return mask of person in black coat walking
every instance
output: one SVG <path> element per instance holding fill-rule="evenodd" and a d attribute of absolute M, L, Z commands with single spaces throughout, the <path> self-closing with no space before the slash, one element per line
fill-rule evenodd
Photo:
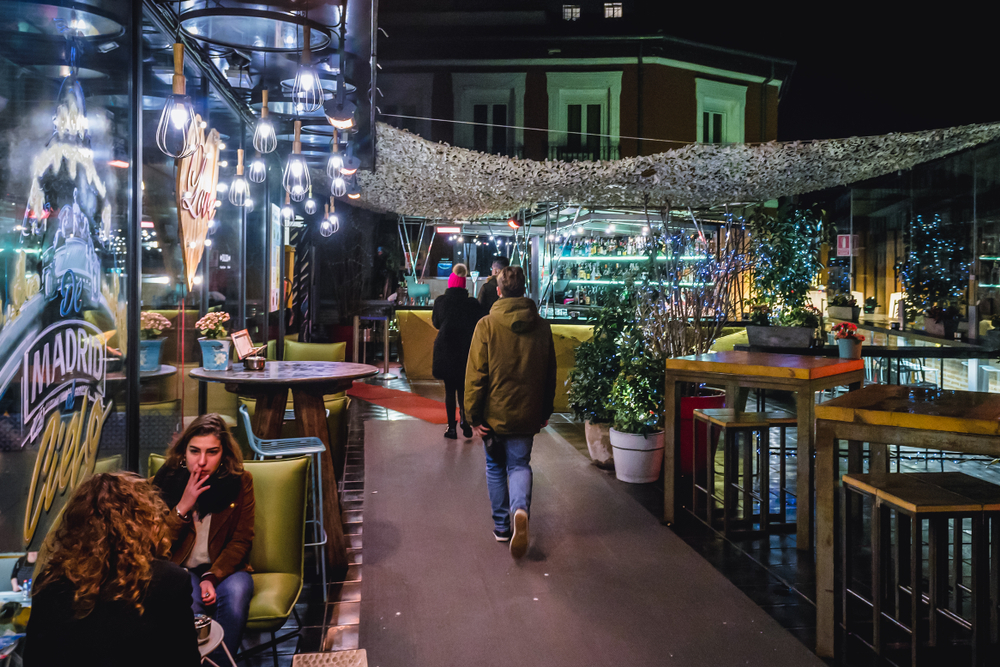
<path fill-rule="evenodd" d="M 466 364 L 473 334 L 479 320 L 484 314 L 478 301 L 470 296 L 465 286 L 466 278 L 458 273 L 454 273 L 450 276 L 445 294 L 435 300 L 431 323 L 439 330 L 434 344 L 432 372 L 435 378 L 443 380 L 445 384 L 448 427 L 445 438 L 457 439 L 456 424 L 456 401 L 461 414 L 461 425 L 464 437 L 472 438 L 472 429 L 464 415 L 464 389 Z M 463 266 L 457 264 L 456 269 Z"/>

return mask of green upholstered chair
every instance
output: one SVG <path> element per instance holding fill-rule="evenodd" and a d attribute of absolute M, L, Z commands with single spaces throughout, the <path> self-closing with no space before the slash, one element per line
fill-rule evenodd
<path fill-rule="evenodd" d="M 250 557 L 250 564 L 253 570 L 254 594 L 251 600 L 246 630 L 250 632 L 269 632 L 272 640 L 245 653 L 243 658 L 271 647 L 275 665 L 277 665 L 277 644 L 299 634 L 299 629 L 279 637 L 275 635 L 293 612 L 303 585 L 306 504 L 310 459 L 306 456 L 288 459 L 244 462 L 244 467 L 253 475 L 255 500 L 255 535 Z M 163 456 L 152 454 L 149 458 L 149 474 L 153 476 L 163 463 Z"/>

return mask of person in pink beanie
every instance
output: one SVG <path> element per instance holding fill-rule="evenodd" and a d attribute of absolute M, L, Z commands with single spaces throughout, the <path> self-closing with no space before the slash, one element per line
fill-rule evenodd
<path fill-rule="evenodd" d="M 463 264 L 456 264 L 448 280 L 448 287 L 445 294 L 435 300 L 431 323 L 439 330 L 434 345 L 432 371 L 434 377 L 444 381 L 446 394 L 445 402 L 448 422 L 448 429 L 444 435 L 448 439 L 457 439 L 456 418 L 456 406 L 461 414 L 461 427 L 465 438 L 472 438 L 472 429 L 465 418 L 464 400 L 465 373 L 470 344 L 478 321 L 484 314 L 478 301 L 469 295 L 466 284 L 467 267 Z"/>

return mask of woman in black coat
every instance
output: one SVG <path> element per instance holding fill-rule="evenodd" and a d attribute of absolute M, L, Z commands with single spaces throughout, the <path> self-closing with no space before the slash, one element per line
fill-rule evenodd
<path fill-rule="evenodd" d="M 456 397 L 461 416 L 461 425 L 464 437 L 472 438 L 472 429 L 465 419 L 464 406 L 464 387 L 466 366 L 473 333 L 479 320 L 483 315 L 479 302 L 469 294 L 465 286 L 465 276 L 454 273 L 449 277 L 448 288 L 444 295 L 436 299 L 431 322 L 439 330 L 434 345 L 433 363 L 432 370 L 434 377 L 443 380 L 445 384 L 448 427 L 445 438 L 457 439 L 456 426 Z"/>

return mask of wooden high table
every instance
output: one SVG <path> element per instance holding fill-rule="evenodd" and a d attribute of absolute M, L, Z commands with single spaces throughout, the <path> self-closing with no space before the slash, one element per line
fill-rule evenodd
<path fill-rule="evenodd" d="M 677 382 L 705 383 L 726 388 L 726 406 L 742 412 L 749 388 L 791 391 L 796 394 L 798 455 L 797 488 L 797 547 L 801 550 L 812 550 L 812 466 L 806 463 L 812 460 L 815 392 L 839 386 L 848 386 L 852 391 L 860 387 L 864 377 L 863 360 L 853 360 L 755 352 L 728 351 L 675 358 L 666 360 L 664 459 L 664 521 L 672 524 L 683 501 L 679 496 L 680 395 L 677 390 Z"/>
<path fill-rule="evenodd" d="M 253 426 L 256 436 L 266 439 L 280 438 L 284 420 L 288 391 L 292 391 L 295 419 L 299 423 L 301 435 L 318 437 L 327 448 L 327 455 L 321 456 L 325 528 L 327 535 L 327 564 L 336 570 L 346 570 L 348 563 L 337 489 L 337 485 L 323 396 L 348 390 L 355 380 L 376 375 L 379 369 L 371 365 L 339 362 L 295 361 L 268 361 L 262 371 L 245 371 L 240 364 L 224 371 L 209 371 L 202 368 L 192 369 L 190 376 L 201 381 L 224 383 L 227 391 L 256 399 Z"/>
<path fill-rule="evenodd" d="M 839 468 L 837 442 L 842 439 L 849 440 L 849 472 L 861 472 L 860 448 L 863 441 L 871 444 L 871 473 L 888 473 L 887 444 L 985 455 L 993 457 L 1000 455 L 1000 394 L 913 388 L 895 385 L 872 385 L 816 406 L 816 466 L 817 546 L 816 563 L 817 641 L 816 652 L 822 657 L 834 657 L 836 591 L 834 554 L 835 526 L 834 517 Z"/>

